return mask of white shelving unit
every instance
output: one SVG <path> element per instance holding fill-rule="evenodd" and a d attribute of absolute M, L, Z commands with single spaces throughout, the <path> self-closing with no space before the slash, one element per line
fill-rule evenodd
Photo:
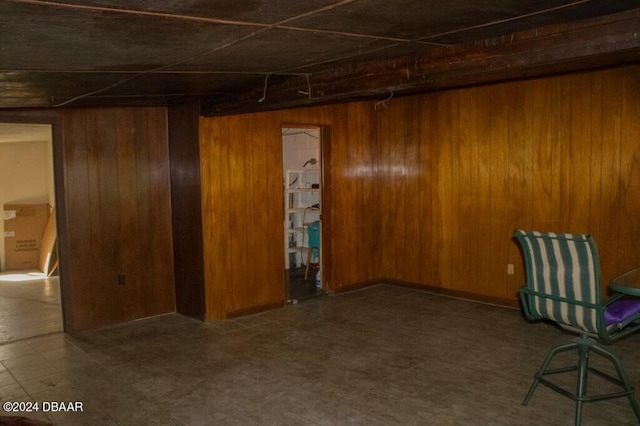
<path fill-rule="evenodd" d="M 284 231 L 285 266 L 287 270 L 291 267 L 299 267 L 306 263 L 308 244 L 307 225 L 315 221 L 320 220 L 322 208 L 321 203 L 321 188 L 320 169 L 314 169 L 286 170 L 284 182 L 284 204 L 285 208 Z"/>

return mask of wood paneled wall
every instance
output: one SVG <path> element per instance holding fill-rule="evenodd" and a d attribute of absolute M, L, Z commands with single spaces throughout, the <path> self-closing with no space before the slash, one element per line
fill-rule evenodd
<path fill-rule="evenodd" d="M 309 124 L 330 126 L 330 150 L 323 152 L 324 171 L 331 175 L 331 184 L 324 190 L 331 193 L 330 210 L 323 210 L 323 219 L 332 225 L 323 232 L 323 242 L 330 259 L 325 256 L 323 278 L 325 285 L 332 291 L 379 276 L 376 242 L 371 236 L 378 230 L 378 221 L 374 154 L 375 139 L 372 103 L 353 103 L 341 105 L 201 119 L 201 145 L 205 274 L 208 318 L 218 319 L 284 303 L 284 278 L 282 156 L 281 130 L 283 125 Z"/>
<path fill-rule="evenodd" d="M 199 126 L 204 285 L 188 288 L 187 304 L 206 311 L 205 319 L 219 319 L 281 304 L 284 300 L 283 214 L 281 156 L 281 125 L 308 124 L 327 126 L 332 137 L 323 158 L 325 172 L 331 179 L 325 190 L 330 197 L 322 216 L 328 224 L 323 242 L 326 249 L 323 278 L 331 292 L 384 278 L 512 303 L 523 276 L 521 257 L 511 237 L 514 228 L 593 233 L 600 249 L 604 286 L 612 277 L 640 263 L 640 66 L 621 68 L 391 99 L 384 104 L 365 102 L 215 118 L 200 118 L 198 123 L 172 123 L 175 132 Z M 44 121 L 38 119 L 39 112 L 1 113 L 0 118 L 17 117 L 17 121 L 54 123 L 57 191 L 64 201 L 59 207 L 66 330 L 81 330 L 175 310 L 167 121 L 165 108 L 103 108 L 43 111 Z M 508 263 L 515 264 L 516 274 L 507 275 Z M 191 166 L 194 162 L 193 152 L 183 152 Z M 124 274 L 126 285 L 118 285 L 119 275 Z M 173 204 L 181 203 L 179 190 Z M 193 132 L 187 142 L 197 139 Z"/>
<path fill-rule="evenodd" d="M 63 184 L 65 211 L 64 217 L 65 243 L 61 253 L 64 270 L 63 282 L 66 299 L 66 325 L 68 330 L 80 330 L 175 311 L 172 247 L 168 148 L 166 108 L 103 108 L 60 111 L 62 136 L 55 151 L 62 152 L 62 165 L 64 180 Z M 125 281 L 124 286 L 118 283 L 122 273 Z"/>
<path fill-rule="evenodd" d="M 456 90 L 393 100 L 378 115 L 382 236 L 382 272 L 384 277 L 507 301 L 514 300 L 517 288 L 523 281 L 522 260 L 511 235 L 515 228 L 594 234 L 602 259 L 603 288 L 613 276 L 640 264 L 640 84 L 640 66 Z M 507 275 L 508 263 L 515 264 L 516 274 Z"/>
<path fill-rule="evenodd" d="M 515 305 L 517 288 L 523 281 L 522 259 L 511 234 L 516 228 L 593 233 L 599 246 L 602 259 L 603 288 L 614 275 L 640 264 L 640 115 L 640 66 L 506 83 L 393 99 L 383 104 L 364 102 L 264 113 L 201 119 L 201 144 L 205 278 L 209 319 L 220 318 L 283 302 L 283 279 L 280 130 L 283 123 L 328 125 L 332 134 L 330 158 L 325 158 L 325 173 L 331 174 L 331 209 L 322 216 L 330 215 L 331 233 L 324 236 L 324 244 L 330 244 L 330 258 L 324 258 L 328 289 L 335 291 L 382 278 Z M 507 264 L 515 265 L 515 275 L 507 274 Z"/>

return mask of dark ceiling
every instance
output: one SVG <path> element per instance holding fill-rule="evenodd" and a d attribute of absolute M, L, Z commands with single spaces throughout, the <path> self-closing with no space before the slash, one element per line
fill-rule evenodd
<path fill-rule="evenodd" d="M 446 1 L 438 0 L 71 0 L 49 1 L 30 0 L 0 0 L 0 108 L 127 105 L 165 105 L 197 98 L 208 115 L 229 113 L 400 94 L 640 61 L 638 33 L 640 0 L 599 1 L 531 0 Z"/>

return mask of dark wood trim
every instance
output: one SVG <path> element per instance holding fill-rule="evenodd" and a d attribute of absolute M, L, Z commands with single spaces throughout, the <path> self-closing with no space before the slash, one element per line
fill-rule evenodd
<path fill-rule="evenodd" d="M 337 295 L 338 294 L 346 293 L 356 291 L 376 285 L 385 284 L 385 282 L 378 280 L 371 280 L 367 281 L 344 285 L 334 289 L 332 293 Z"/>
<path fill-rule="evenodd" d="M 168 128 L 171 193 L 172 226 L 176 305 L 176 309 L 179 313 L 205 321 L 206 307 L 204 276 L 202 210 L 199 136 L 199 106 L 194 105 L 174 106 L 168 108 Z"/>
<path fill-rule="evenodd" d="M 332 245 L 330 240 L 332 233 L 332 192 L 333 190 L 331 177 L 333 172 L 331 166 L 331 130 L 329 126 L 321 125 L 320 128 L 322 188 L 322 230 L 322 259 L 321 270 L 323 287 L 325 291 L 331 292 L 333 289 L 333 274 L 331 266 L 327 259 L 332 259 Z"/>
<path fill-rule="evenodd" d="M 274 309 L 278 308 L 282 308 L 284 306 L 284 302 L 276 302 L 278 303 L 273 303 L 257 306 L 252 307 L 235 311 L 229 312 L 226 313 L 226 319 L 230 319 L 252 314 L 254 314 Z"/>

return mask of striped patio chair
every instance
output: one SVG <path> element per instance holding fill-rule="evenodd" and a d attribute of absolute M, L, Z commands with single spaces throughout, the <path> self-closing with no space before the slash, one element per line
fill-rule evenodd
<path fill-rule="evenodd" d="M 572 234 L 550 233 L 516 230 L 514 235 L 521 248 L 525 264 L 526 282 L 519 290 L 523 312 L 528 320 L 550 320 L 564 329 L 580 335 L 570 343 L 559 345 L 549 352 L 541 367 L 534 376 L 534 380 L 522 404 L 528 404 L 538 384 L 542 384 L 576 402 L 575 415 L 575 425 L 581 425 L 583 403 L 622 397 L 628 397 L 636 417 L 640 420 L 640 411 L 633 388 L 619 359 L 610 351 L 596 342 L 611 343 L 640 329 L 640 301 L 620 299 L 622 295 L 614 295 L 605 302 L 601 302 L 600 269 L 597 248 L 591 236 L 584 234 Z M 592 396 L 587 396 L 587 379 L 589 371 L 619 386 L 620 391 Z M 576 392 L 570 392 L 547 377 L 568 372 L 577 372 L 577 383 Z M 559 368 L 549 368 L 555 355 L 569 351 L 576 351 L 578 355 L 577 365 Z M 612 362 L 618 377 L 589 366 L 589 354 L 597 354 Z"/>

